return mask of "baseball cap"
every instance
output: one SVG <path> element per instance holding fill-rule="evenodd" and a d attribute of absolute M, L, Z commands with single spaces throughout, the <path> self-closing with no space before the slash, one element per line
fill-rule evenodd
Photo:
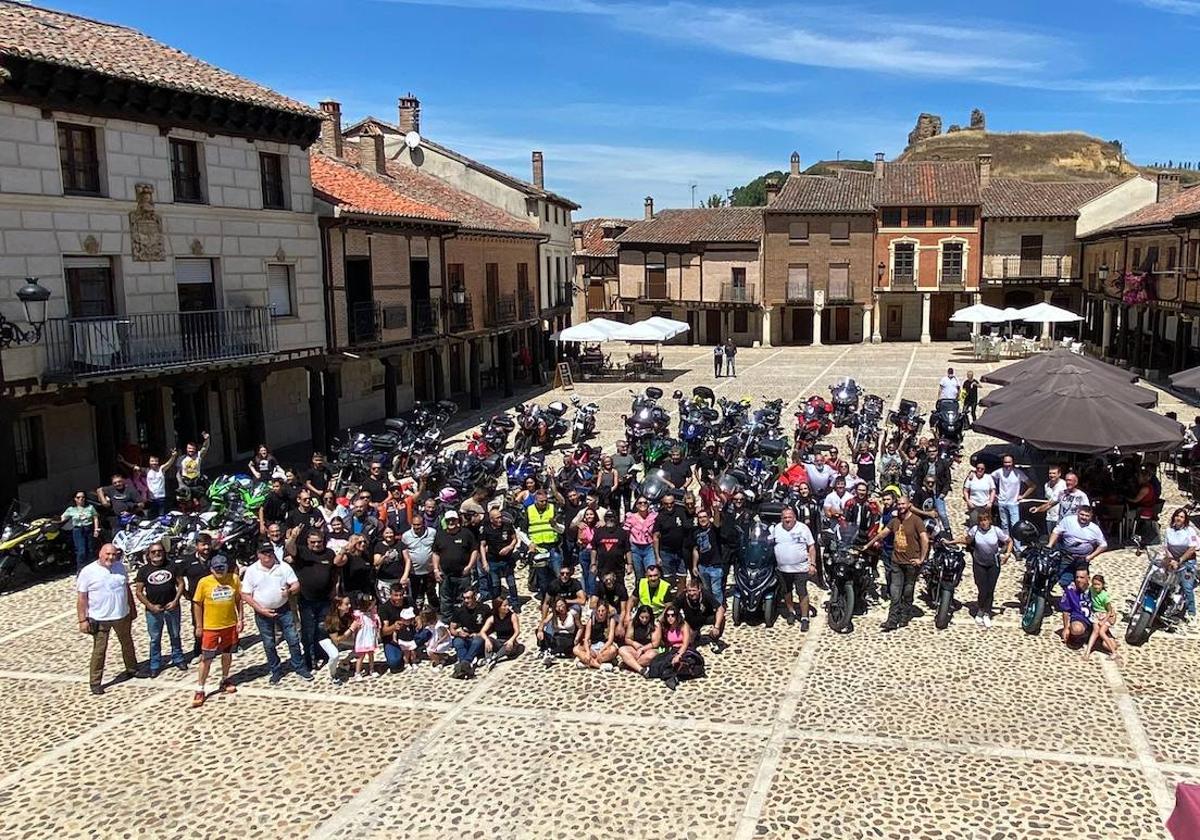
<path fill-rule="evenodd" d="M 448 510 L 443 516 L 443 520 L 458 520 L 459 516 L 458 512 L 454 510 Z"/>
<path fill-rule="evenodd" d="M 217 554 L 210 559 L 209 565 L 210 571 L 221 573 L 228 571 L 229 565 L 228 559 L 223 555 Z"/>
<path fill-rule="evenodd" d="M 415 619 L 416 615 L 415 610 L 411 607 L 407 607 L 402 610 L 400 614 L 400 618 L 404 620 L 411 620 Z"/>

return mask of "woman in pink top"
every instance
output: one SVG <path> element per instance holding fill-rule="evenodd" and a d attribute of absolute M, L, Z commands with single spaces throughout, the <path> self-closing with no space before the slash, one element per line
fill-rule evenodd
<path fill-rule="evenodd" d="M 576 537 L 577 555 L 582 577 L 585 594 L 590 598 L 596 594 L 596 570 L 593 552 L 593 544 L 594 532 L 598 524 L 598 517 L 595 509 L 587 508 L 582 514 L 582 519 L 576 527 Z"/>
<path fill-rule="evenodd" d="M 653 542 L 653 531 L 657 513 L 651 510 L 647 499 L 642 497 L 637 499 L 634 510 L 626 514 L 623 524 L 624 529 L 629 533 L 632 563 L 636 586 L 645 572 L 645 568 L 656 563 Z"/>

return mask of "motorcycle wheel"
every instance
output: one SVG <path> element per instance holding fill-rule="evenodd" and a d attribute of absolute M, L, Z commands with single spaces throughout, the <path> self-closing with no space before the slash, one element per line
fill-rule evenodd
<path fill-rule="evenodd" d="M 1149 638 L 1154 617 L 1154 613 L 1140 607 L 1132 618 L 1125 634 L 1126 643 L 1134 647 L 1139 647 L 1147 642 Z"/>
<path fill-rule="evenodd" d="M 947 587 L 940 590 L 935 617 L 935 627 L 939 630 L 944 630 L 950 622 L 953 597 L 953 590 Z"/>
<path fill-rule="evenodd" d="M 777 604 L 776 599 L 773 595 L 769 595 L 764 598 L 762 607 L 764 624 L 767 628 L 773 627 L 777 617 Z"/>
<path fill-rule="evenodd" d="M 729 598 L 730 606 L 730 616 L 732 624 L 735 628 L 740 625 L 742 617 L 741 613 L 740 600 L 736 593 Z"/>
<path fill-rule="evenodd" d="M 834 591 L 834 595 L 829 604 L 829 627 L 836 632 L 842 633 L 850 631 L 855 607 L 855 590 L 852 582 L 848 581 L 843 586 L 841 593 Z"/>
<path fill-rule="evenodd" d="M 573 428 L 572 432 L 571 441 L 572 445 L 576 445 L 581 441 L 583 437 L 580 432 L 579 428 Z"/>
<path fill-rule="evenodd" d="M 1041 594 L 1031 594 L 1026 603 L 1021 622 L 1022 629 L 1029 635 L 1039 635 L 1044 615 L 1045 597 Z"/>

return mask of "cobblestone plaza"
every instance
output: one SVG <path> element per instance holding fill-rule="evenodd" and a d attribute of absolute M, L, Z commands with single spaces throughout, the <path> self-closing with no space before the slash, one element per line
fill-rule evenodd
<path fill-rule="evenodd" d="M 929 611 L 898 633 L 879 633 L 885 610 L 876 607 L 843 636 L 828 630 L 817 589 L 818 616 L 807 634 L 785 624 L 730 628 L 725 653 L 706 656 L 709 674 L 674 691 L 629 675 L 544 667 L 530 654 L 466 682 L 427 666 L 360 684 L 303 683 L 292 675 L 270 687 L 261 647 L 255 644 L 234 661 L 237 695 L 213 697 L 201 710 L 188 708 L 196 669 L 122 683 L 96 698 L 88 694 L 86 666 L 91 640 L 75 631 L 72 581 L 62 578 L 0 596 L 0 827 L 10 837 L 441 837 L 967 838 L 1162 838 L 1177 781 L 1200 781 L 1200 717 L 1193 706 L 1200 686 L 1200 640 L 1190 632 L 1155 634 L 1143 649 L 1122 648 L 1122 665 L 1098 655 L 1086 663 L 1046 628 L 1033 638 L 1020 631 L 1014 603 L 1020 570 L 1009 564 L 1001 574 L 996 627 L 981 631 L 962 608 L 945 631 L 935 631 Z M 707 384 L 726 396 L 784 397 L 788 408 L 847 374 L 890 403 L 903 395 L 930 407 L 947 364 L 979 376 L 989 370 L 953 345 L 884 345 L 743 349 L 737 377 L 713 381 L 708 347 L 667 348 L 667 366 L 679 374 L 664 390 Z M 611 449 L 633 384 L 581 383 L 575 392 L 600 403 L 601 444 Z M 1144 565 L 1129 549 L 1105 553 L 1096 561 L 1119 605 L 1136 590 Z M 1158 410 L 1190 418 L 1192 410 L 1163 393 Z M 148 654 L 142 616 L 134 624 L 139 656 Z M 969 573 L 957 593 L 964 605 L 976 597 Z M 527 641 L 537 612 L 531 603 L 522 611 Z M 1168 512 L 1180 500 L 1172 481 L 1164 481 Z M 950 518 L 960 524 L 963 500 L 955 489 Z M 994 442 L 971 433 L 965 451 Z M 119 668 L 113 644 L 108 670 Z"/>

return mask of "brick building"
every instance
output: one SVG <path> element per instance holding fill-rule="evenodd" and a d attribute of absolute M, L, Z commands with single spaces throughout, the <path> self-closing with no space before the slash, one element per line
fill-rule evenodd
<path fill-rule="evenodd" d="M 617 237 L 633 224 L 634 220 L 614 218 L 595 218 L 575 222 L 573 228 L 573 255 L 575 270 L 575 285 L 579 293 L 575 295 L 572 321 L 579 322 L 592 317 L 605 317 L 616 320 L 624 318 L 624 308 L 621 302 L 619 286 Z"/>

